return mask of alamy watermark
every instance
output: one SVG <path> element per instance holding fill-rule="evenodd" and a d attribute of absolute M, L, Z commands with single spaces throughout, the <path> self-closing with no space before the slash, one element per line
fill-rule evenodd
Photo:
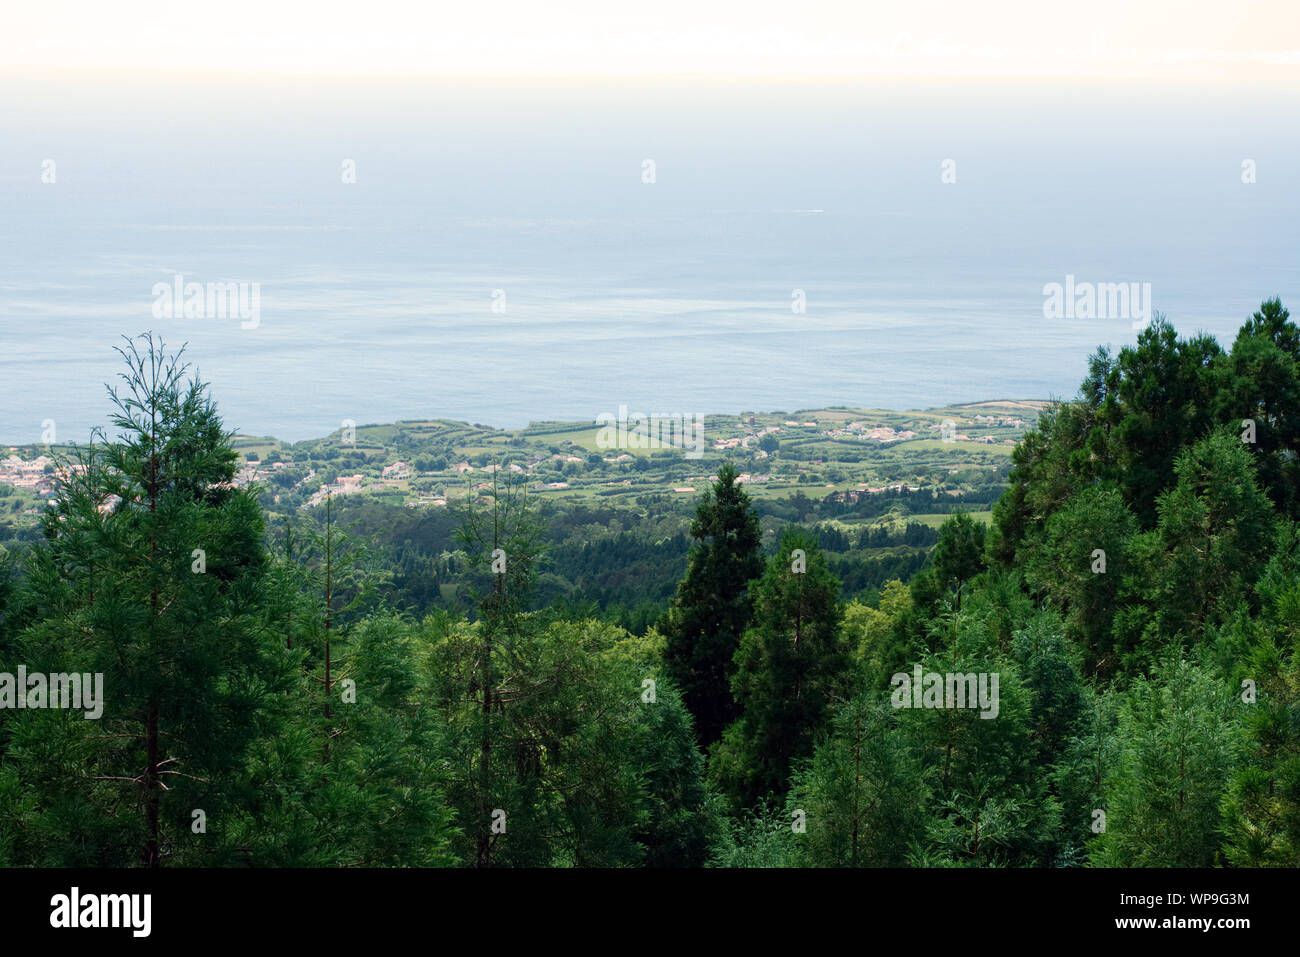
<path fill-rule="evenodd" d="M 189 319 L 241 319 L 240 327 L 245 330 L 258 328 L 260 324 L 260 282 L 186 282 L 183 275 L 176 274 L 171 283 L 159 282 L 152 287 L 153 302 L 152 313 L 156 319 L 184 318 Z"/>
<path fill-rule="evenodd" d="M 148 937 L 151 932 L 151 893 L 98 894 L 82 892 L 78 886 L 72 886 L 68 894 L 56 894 L 50 898 L 51 913 L 49 921 L 52 928 L 61 929 L 93 928 L 98 929 L 129 929 L 136 938 Z"/>
<path fill-rule="evenodd" d="M 0 709 L 65 709 L 82 710 L 86 719 L 96 720 L 103 716 L 103 673 L 28 673 L 25 666 L 19 665 L 16 674 L 0 671 Z"/>
<path fill-rule="evenodd" d="M 953 673 L 925 672 L 919 664 L 914 667 L 912 674 L 895 673 L 890 681 L 894 688 L 890 699 L 894 708 L 972 708 L 980 708 L 980 719 L 995 719 L 999 712 L 999 673 Z"/>
<path fill-rule="evenodd" d="M 620 405 L 618 413 L 602 413 L 596 416 L 596 424 L 602 426 L 596 437 L 596 447 L 603 449 L 645 449 L 661 447 L 671 447 L 686 450 L 685 457 L 689 459 L 702 459 L 705 450 L 704 417 L 702 413 L 685 414 L 677 413 L 629 413 L 627 405 Z"/>
<path fill-rule="evenodd" d="M 1122 319 L 1132 320 L 1132 329 L 1142 330 L 1151 322 L 1151 282 L 1111 282 L 1107 283 L 1077 282 L 1073 274 L 1067 274 L 1064 284 L 1055 282 L 1045 283 L 1042 293 L 1044 297 L 1043 316 L 1047 319 L 1075 318 Z"/>

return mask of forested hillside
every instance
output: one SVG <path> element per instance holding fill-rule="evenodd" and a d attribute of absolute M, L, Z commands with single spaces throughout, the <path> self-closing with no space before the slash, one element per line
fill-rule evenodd
<path fill-rule="evenodd" d="M 325 499 L 304 518 L 267 509 L 268 488 L 235 483 L 241 460 L 206 387 L 154 336 L 128 341 L 105 435 L 59 460 L 56 493 L 30 546 L 0 553 L 0 866 L 914 866 L 1300 866 L 1300 330 L 1277 299 L 1246 320 L 1231 348 L 1157 320 L 1119 353 L 1096 352 L 1077 398 L 1053 405 L 1015 447 L 1008 483 L 987 524 L 958 509 L 936 531 L 915 523 L 847 529 L 834 520 L 884 500 L 792 497 L 756 504 L 733 463 L 723 463 L 685 517 L 668 508 L 639 526 L 598 503 L 553 510 L 505 467 L 456 507 L 434 513 Z M 102 675 L 102 715 L 54 705 L 55 689 L 32 675 Z"/>

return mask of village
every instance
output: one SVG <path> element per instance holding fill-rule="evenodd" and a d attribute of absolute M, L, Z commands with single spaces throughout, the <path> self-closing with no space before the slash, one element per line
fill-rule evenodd
<path fill-rule="evenodd" d="M 446 508 L 459 499 L 492 493 L 505 476 L 537 495 L 592 501 L 660 494 L 677 497 L 698 496 L 715 477 L 717 464 L 725 459 L 737 466 L 739 481 L 759 495 L 785 496 L 800 487 L 847 502 L 888 493 L 914 493 L 927 486 L 986 480 L 977 476 L 998 474 L 1011 447 L 1036 418 L 1042 403 L 1000 401 L 914 413 L 845 409 L 710 416 L 703 420 L 709 456 L 699 463 L 676 447 L 651 440 L 635 447 L 602 443 L 596 425 L 550 421 L 511 431 L 431 419 L 361 427 L 354 437 L 343 433 L 292 444 L 266 437 L 236 436 L 233 444 L 240 458 L 233 485 L 256 488 L 266 508 L 284 513 L 315 509 L 332 499 L 364 495 L 407 508 Z M 0 462 L 0 486 L 31 502 L 12 511 L 18 524 L 29 524 L 57 494 L 59 454 L 68 450 L 14 446 Z"/>
<path fill-rule="evenodd" d="M 17 447 L 10 447 L 6 458 L 0 461 L 0 483 L 31 492 L 39 498 L 50 498 L 55 494 L 56 482 L 56 465 L 51 457 L 44 455 L 28 460 L 21 458 Z"/>

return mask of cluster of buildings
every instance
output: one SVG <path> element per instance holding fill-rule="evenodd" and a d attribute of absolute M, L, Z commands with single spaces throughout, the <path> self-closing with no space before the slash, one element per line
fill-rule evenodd
<path fill-rule="evenodd" d="M 953 432 L 945 436 L 942 424 L 933 424 L 927 427 L 930 431 L 937 432 L 947 441 L 960 442 L 972 442 L 992 445 L 997 443 L 997 439 L 991 435 L 971 436 L 964 433 Z M 1002 439 L 1002 444 L 1015 445 L 1016 439 Z M 990 427 L 994 424 L 990 422 Z M 991 419 L 994 417 L 986 417 Z"/>
<path fill-rule="evenodd" d="M 778 426 L 768 426 L 745 435 L 728 439 L 715 440 L 713 445 L 716 450 L 741 449 L 748 449 L 767 435 L 781 432 L 782 428 Z M 754 451 L 755 458 L 766 458 L 768 453 L 761 449 Z M 786 422 L 786 426 L 798 426 L 800 423 Z M 817 423 L 803 423 L 814 427 Z"/>
<path fill-rule="evenodd" d="M 56 479 L 54 462 L 50 457 L 42 455 L 33 460 L 24 460 L 16 454 L 17 448 L 11 448 L 7 457 L 0 461 L 0 482 L 17 488 L 26 489 L 43 498 L 53 497 L 55 491 Z"/>
<path fill-rule="evenodd" d="M 857 438 L 882 444 L 910 440 L 916 438 L 917 434 L 911 430 L 896 430 L 887 426 L 874 426 L 866 422 L 851 422 L 843 428 L 825 431 L 823 434 L 829 437 L 838 438 L 842 437 Z"/>
<path fill-rule="evenodd" d="M 55 498 L 60 472 L 55 460 L 49 456 L 41 455 L 31 460 L 25 460 L 19 455 L 17 447 L 11 447 L 6 457 L 0 460 L 0 484 L 11 486 L 16 489 L 23 489 L 48 502 Z M 73 474 L 81 474 L 85 472 L 85 465 L 74 463 L 67 467 Z"/>
<path fill-rule="evenodd" d="M 761 484 L 770 480 L 770 474 L 753 474 L 746 472 L 737 474 L 736 480 L 737 484 Z M 693 483 L 712 483 L 717 481 L 717 475 L 696 475 L 687 477 L 686 481 Z M 672 488 L 672 491 L 678 493 L 693 493 L 697 490 L 695 485 Z"/>
<path fill-rule="evenodd" d="M 974 421 L 982 423 L 989 427 L 1003 426 L 1008 427 L 1012 427 L 1023 430 L 1027 427 L 1026 423 L 1018 417 L 984 415 L 980 414 L 974 416 Z"/>
<path fill-rule="evenodd" d="M 305 509 L 317 506 L 323 503 L 327 497 L 354 494 L 362 491 L 364 478 L 362 474 L 357 474 L 346 476 L 339 476 L 333 483 L 321 484 L 318 491 L 311 496 L 301 507 Z"/>
<path fill-rule="evenodd" d="M 896 485 L 876 487 L 859 486 L 858 489 L 836 493 L 833 497 L 834 501 L 853 503 L 858 502 L 862 496 L 867 495 L 879 494 L 887 492 L 914 492 L 921 491 L 923 487 L 910 485 L 896 484 Z"/>
<path fill-rule="evenodd" d="M 247 462 L 239 467 L 232 483 L 237 487 L 243 487 L 258 482 L 264 482 L 272 473 L 280 471 L 295 464 L 292 460 L 284 460 L 264 465 L 259 462 Z M 310 479 L 314 473 L 310 473 L 306 478 Z"/>

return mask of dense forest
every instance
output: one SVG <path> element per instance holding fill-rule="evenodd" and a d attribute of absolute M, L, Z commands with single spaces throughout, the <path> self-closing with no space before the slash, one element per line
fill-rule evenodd
<path fill-rule="evenodd" d="M 987 526 L 958 510 L 939 528 L 844 535 L 819 520 L 876 504 L 790 502 L 777 541 L 764 548 L 759 513 L 728 463 L 696 505 L 688 530 L 610 528 L 601 513 L 550 516 L 504 471 L 492 488 L 442 516 L 412 514 L 385 536 L 360 535 L 332 501 L 312 521 L 269 520 L 256 488 L 235 487 L 238 459 L 209 390 L 153 335 L 127 341 L 108 428 L 59 466 L 59 490 L 32 543 L 0 554 L 0 673 L 103 675 L 102 716 L 50 705 L 53 688 L 0 679 L 0 866 L 815 866 L 1298 866 L 1300 855 L 1300 330 L 1276 299 L 1247 319 L 1229 350 L 1205 335 L 1182 338 L 1161 318 L 1119 352 L 1097 351 L 1076 399 L 1055 404 L 1015 448 L 1012 473 Z M 898 545 L 896 566 L 864 567 L 855 550 Z M 454 578 L 468 598 L 449 606 L 440 586 Z"/>
<path fill-rule="evenodd" d="M 680 504 L 649 495 L 635 512 L 623 506 L 542 506 L 544 558 L 531 585 L 525 606 L 532 612 L 562 604 L 642 635 L 656 622 L 675 590 L 691 549 L 690 514 L 682 515 Z M 356 497 L 334 501 L 332 519 L 367 541 L 366 562 L 372 572 L 372 601 L 382 600 L 418 618 L 440 610 L 459 615 L 475 616 L 473 565 L 459 537 L 463 517 L 451 510 L 416 510 Z M 781 530 L 788 524 L 808 522 L 840 583 L 843 597 L 873 603 L 890 580 L 906 580 L 922 568 L 939 530 L 917 522 L 841 528 L 828 521 L 841 514 L 842 503 L 795 494 L 784 500 L 754 504 L 761 524 L 769 533 L 763 551 L 773 552 Z M 902 496 L 888 492 L 864 499 L 864 510 L 883 516 Z M 282 537 L 296 521 L 287 517 L 283 522 L 267 521 L 272 537 Z M 937 503 L 927 490 L 925 508 L 959 507 L 968 497 Z"/>

